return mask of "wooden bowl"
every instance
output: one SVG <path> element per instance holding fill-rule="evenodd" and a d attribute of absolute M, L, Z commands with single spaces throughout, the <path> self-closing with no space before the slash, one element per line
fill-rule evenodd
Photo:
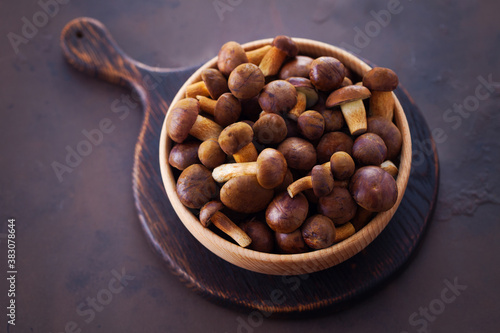
<path fill-rule="evenodd" d="M 171 167 L 168 163 L 168 158 L 172 143 L 167 134 L 166 123 L 163 123 L 159 146 L 159 159 L 162 179 L 168 197 L 180 220 L 194 237 L 208 249 L 221 258 L 237 266 L 260 273 L 278 275 L 292 275 L 316 272 L 336 265 L 350 258 L 362 250 L 376 238 L 387 225 L 396 211 L 403 197 L 410 174 L 412 153 L 409 127 L 403 109 L 394 93 L 395 107 L 394 117 L 396 125 L 400 129 L 403 141 L 400 160 L 399 173 L 396 181 L 398 189 L 398 196 L 396 204 L 388 211 L 377 214 L 366 226 L 349 238 L 328 248 L 301 254 L 272 254 L 254 251 L 237 245 L 221 237 L 209 229 L 202 226 L 196 216 L 181 203 L 176 192 L 176 182 Z M 314 58 L 321 56 L 332 56 L 338 59 L 353 72 L 362 77 L 371 67 L 353 55 L 341 49 L 328 44 L 307 39 L 293 38 L 299 48 L 299 54 L 310 56 Z M 184 97 L 187 86 L 201 80 L 201 73 L 203 69 L 216 67 L 217 59 L 216 56 L 198 69 L 183 85 L 172 102 L 170 107 Z M 245 50 L 249 51 L 271 43 L 273 39 L 264 39 L 242 45 Z"/>

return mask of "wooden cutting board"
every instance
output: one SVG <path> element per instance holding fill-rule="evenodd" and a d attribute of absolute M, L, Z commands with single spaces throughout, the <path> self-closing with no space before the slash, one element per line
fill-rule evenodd
<path fill-rule="evenodd" d="M 61 34 L 61 46 L 67 61 L 79 70 L 91 75 L 132 89 L 133 96 L 143 104 L 144 120 L 135 150 L 133 174 L 133 189 L 136 207 L 144 232 L 154 249 L 186 285 L 208 299 L 227 306 L 261 311 L 255 316 L 292 315 L 320 309 L 335 310 L 342 309 L 386 283 L 410 260 L 422 237 L 432 214 L 438 191 L 438 158 L 434 142 L 424 119 L 408 93 L 400 87 L 395 92 L 404 108 L 412 136 L 414 156 L 411 174 L 403 200 L 392 220 L 382 233 L 365 249 L 355 256 L 339 265 L 320 272 L 298 276 L 270 276 L 245 270 L 226 262 L 205 249 L 185 228 L 176 215 L 167 198 L 161 179 L 158 158 L 160 131 L 169 104 L 182 84 L 196 70 L 197 66 L 178 70 L 155 68 L 140 63 L 128 57 L 117 45 L 105 27 L 98 21 L 88 18 L 77 18 L 66 25 Z M 425 151 L 421 149 L 424 145 L 432 148 Z"/>

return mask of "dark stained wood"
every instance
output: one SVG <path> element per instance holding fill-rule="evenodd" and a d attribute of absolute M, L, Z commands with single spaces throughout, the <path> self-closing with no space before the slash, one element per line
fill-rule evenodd
<path fill-rule="evenodd" d="M 434 154 L 419 155 L 418 163 L 414 163 L 404 199 L 389 225 L 372 244 L 356 256 L 337 266 L 317 273 L 293 277 L 270 276 L 251 272 L 229 264 L 208 251 L 189 234 L 172 209 L 163 188 L 158 161 L 159 138 L 162 124 L 169 103 L 183 83 L 196 69 L 195 67 L 179 70 L 153 68 L 139 63 L 126 56 L 118 47 L 102 24 L 89 18 L 80 18 L 69 23 L 62 32 L 61 43 L 66 59 L 79 70 L 114 83 L 130 87 L 144 106 L 144 120 L 136 147 L 133 174 L 133 188 L 135 201 L 142 226 L 155 251 L 167 262 L 171 269 L 187 286 L 209 299 L 221 304 L 233 307 L 258 309 L 273 314 L 288 315 L 326 308 L 340 309 L 385 283 L 410 259 L 423 235 L 433 210 L 438 188 L 438 160 L 435 147 L 425 121 L 406 91 L 401 88 L 395 91 L 405 111 L 411 131 L 414 149 L 416 142 L 430 141 Z"/>

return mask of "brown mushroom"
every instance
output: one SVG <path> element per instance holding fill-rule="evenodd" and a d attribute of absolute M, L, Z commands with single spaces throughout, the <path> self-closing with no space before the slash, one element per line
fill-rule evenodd
<path fill-rule="evenodd" d="M 344 79 L 346 72 L 344 65 L 337 59 L 333 57 L 323 56 L 316 59 L 311 63 L 311 67 L 309 75 L 310 79 L 312 83 L 318 90 L 325 91 L 331 91 L 340 87 Z"/>
<path fill-rule="evenodd" d="M 348 85 L 353 85 L 353 83 L 351 79 L 346 76 L 345 78 L 344 76 L 344 79 L 341 85 L 341 87 L 350 86 Z"/>
<path fill-rule="evenodd" d="M 218 138 L 222 130 L 221 126 L 207 118 L 203 117 L 199 115 L 199 103 L 196 99 L 190 98 L 186 98 L 177 102 L 167 114 L 166 123 L 167 133 L 172 140 L 176 142 L 181 143 L 190 135 L 202 141 L 212 138 Z"/>
<path fill-rule="evenodd" d="M 266 223 L 258 220 L 253 219 L 240 224 L 240 228 L 251 238 L 252 242 L 248 248 L 256 251 L 270 253 L 273 251 L 275 241 L 273 233 Z"/>
<path fill-rule="evenodd" d="M 291 77 L 300 77 L 309 78 L 309 74 L 311 65 L 314 59 L 310 57 L 301 55 L 298 55 L 292 59 L 284 64 L 281 69 L 279 73 L 279 79 L 284 80 Z"/>
<path fill-rule="evenodd" d="M 211 99 L 203 96 L 195 96 L 199 101 L 201 110 L 209 114 L 214 116 L 215 122 L 224 127 L 236 122 L 239 118 L 241 113 L 241 104 L 239 100 L 230 93 L 224 93 L 216 100 Z"/>
<path fill-rule="evenodd" d="M 200 213 L 200 223 L 205 227 L 209 226 L 210 222 L 238 243 L 242 247 L 248 247 L 252 243 L 252 239 L 239 227 L 224 214 L 220 211 L 225 207 L 222 203 L 218 201 L 212 201 L 207 203 L 201 208 Z"/>
<path fill-rule="evenodd" d="M 297 94 L 297 101 L 293 108 L 288 112 L 287 116 L 291 119 L 295 120 L 307 109 L 311 107 L 317 103 L 318 99 L 318 94 L 316 90 L 309 79 L 301 77 L 291 77 L 286 80 L 295 87 Z"/>
<path fill-rule="evenodd" d="M 342 151 L 338 151 L 331 155 L 330 162 L 330 166 L 333 176 L 335 180 L 346 180 L 350 178 L 353 174 L 355 170 L 355 163 L 351 156 L 347 153 Z"/>
<path fill-rule="evenodd" d="M 212 171 L 212 176 L 217 182 L 222 183 L 239 176 L 244 175 L 255 175 L 259 183 L 263 188 L 272 189 L 282 184 L 287 171 L 287 164 L 283 155 L 277 150 L 270 148 L 265 148 L 259 155 L 256 162 L 238 163 L 232 163 L 219 166 Z"/>
<path fill-rule="evenodd" d="M 369 211 L 376 212 L 382 212 L 391 209 L 397 201 L 398 193 L 397 184 L 393 177 L 378 166 L 366 166 L 357 170 L 351 179 L 350 187 L 350 191 L 357 204 Z"/>
<path fill-rule="evenodd" d="M 243 122 L 237 122 L 226 127 L 220 134 L 218 141 L 221 148 L 227 155 L 232 155 L 238 163 L 243 162 L 252 162 L 257 160 L 257 151 L 252 142 L 253 138 L 253 131 L 251 126 Z"/>
<path fill-rule="evenodd" d="M 396 125 L 390 121 L 380 116 L 375 116 L 373 117 L 369 117 L 367 121 L 367 131 L 376 134 L 380 136 L 384 142 L 387 148 L 387 159 L 394 160 L 400 154 L 402 143 L 402 136 L 400 131 Z"/>
<path fill-rule="evenodd" d="M 281 142 L 286 138 L 287 134 L 287 127 L 284 119 L 278 114 L 265 112 L 253 125 L 254 136 L 257 141 L 262 144 L 277 144 Z"/>
<path fill-rule="evenodd" d="M 317 158 L 316 151 L 313 145 L 308 141 L 301 138 L 295 137 L 289 137 L 280 144 L 277 149 L 282 153 L 286 160 L 288 167 L 295 169 L 302 170 L 310 170 L 316 163 Z"/>
<path fill-rule="evenodd" d="M 253 64 L 259 66 L 259 65 L 263 58 L 268 52 L 272 47 L 271 45 L 266 45 L 261 47 L 254 50 L 248 51 L 246 53 L 248 60 L 248 62 Z"/>
<path fill-rule="evenodd" d="M 344 127 L 345 123 L 345 121 L 341 111 L 340 110 L 330 109 L 324 109 L 326 110 L 320 112 L 322 115 L 325 121 L 325 132 L 329 132 L 338 131 Z"/>
<path fill-rule="evenodd" d="M 379 166 L 383 169 L 383 170 L 389 173 L 393 178 L 397 178 L 398 173 L 399 171 L 397 167 L 394 163 L 389 160 L 385 161 Z"/>
<path fill-rule="evenodd" d="M 180 170 L 183 170 L 189 166 L 198 163 L 198 150 L 201 142 L 182 142 L 184 143 L 179 143 L 174 146 L 173 147 L 170 152 L 168 161 L 170 165 Z"/>
<path fill-rule="evenodd" d="M 297 92 L 294 86 L 290 83 L 286 81 L 282 80 L 274 80 L 265 85 L 259 96 L 258 100 L 260 105 L 263 110 L 267 112 L 278 113 L 286 113 L 292 109 L 297 102 Z"/>
<path fill-rule="evenodd" d="M 387 149 L 385 144 L 383 140 L 377 134 L 371 133 L 365 133 L 357 138 L 354 142 L 352 150 L 354 159 L 361 165 L 380 165 L 385 159 L 387 155 Z"/>
<path fill-rule="evenodd" d="M 275 232 L 275 238 L 277 247 L 281 253 L 294 254 L 308 252 L 309 250 L 304 241 L 301 230 L 298 229 L 291 233 L 285 233 Z"/>
<path fill-rule="evenodd" d="M 223 185 L 220 191 L 220 199 L 225 206 L 234 211 L 241 213 L 255 213 L 265 209 L 273 198 L 274 194 L 273 190 L 263 188 L 258 182 L 256 176 L 248 175 L 243 175 L 231 179 Z"/>
<path fill-rule="evenodd" d="M 319 213 L 328 217 L 333 221 L 335 225 L 340 225 L 345 223 L 352 219 L 355 215 L 357 207 L 356 202 L 355 202 L 347 189 L 340 187 L 334 187 L 332 191 L 329 195 L 319 198 L 318 209 Z"/>
<path fill-rule="evenodd" d="M 278 74 L 281 67 L 287 57 L 295 57 L 298 52 L 298 48 L 294 41 L 290 38 L 286 36 L 276 36 L 273 41 L 271 49 L 266 53 L 261 62 L 259 66 L 263 73 L 266 77 Z"/>
<path fill-rule="evenodd" d="M 310 110 L 306 111 L 300 115 L 297 121 L 297 124 L 300 132 L 303 136 L 312 141 L 316 140 L 322 137 L 325 129 L 325 121 L 323 116 L 317 111 Z"/>
<path fill-rule="evenodd" d="M 194 164 L 184 169 L 177 181 L 176 190 L 180 200 L 184 205 L 190 208 L 201 208 L 203 205 L 217 197 L 218 193 L 218 186 L 212 177 L 212 173 L 207 168 L 200 164 Z"/>
<path fill-rule="evenodd" d="M 334 184 L 334 179 L 330 167 L 330 162 L 323 164 L 314 166 L 311 171 L 311 175 L 303 177 L 294 182 L 288 186 L 287 191 L 292 198 L 301 192 L 312 188 L 315 196 L 319 198 L 327 195 L 333 190 Z"/>
<path fill-rule="evenodd" d="M 245 100 L 250 99 L 258 95 L 264 86 L 265 84 L 265 78 L 260 69 L 256 65 L 249 63 L 245 63 L 238 66 L 233 70 L 229 76 L 228 81 L 228 86 L 232 94 L 239 99 Z"/>
<path fill-rule="evenodd" d="M 197 82 L 190 85 L 186 87 L 186 98 L 195 98 L 199 95 L 207 97 L 209 96 L 213 99 L 216 100 L 224 93 L 229 91 L 226 77 L 218 70 L 213 68 L 207 68 L 202 71 L 201 75 L 202 81 Z"/>
<path fill-rule="evenodd" d="M 327 217 L 323 215 L 317 214 L 307 219 L 303 224 L 301 228 L 302 235 L 305 243 L 311 248 L 316 250 L 325 248 L 329 247 L 334 243 L 336 236 L 336 229 L 334 223 Z"/>
<path fill-rule="evenodd" d="M 342 132 L 330 132 L 323 135 L 323 136 L 318 144 L 316 149 L 318 156 L 318 163 L 322 164 L 328 162 L 333 154 L 338 151 L 343 151 L 351 155 L 352 155 L 353 140 L 350 136 Z"/>
<path fill-rule="evenodd" d="M 292 172 L 289 170 L 291 169 L 287 169 L 283 182 L 278 186 L 274 189 L 275 193 L 277 194 L 287 190 L 287 187 L 294 182 L 294 180 Z"/>
<path fill-rule="evenodd" d="M 306 218 L 308 213 L 309 207 L 308 201 L 302 193 L 299 194 L 293 198 L 290 197 L 287 192 L 283 192 L 275 197 L 266 209 L 266 221 L 270 228 L 276 232 L 285 233 L 291 233 L 300 227 Z"/>
<path fill-rule="evenodd" d="M 363 78 L 363 85 L 369 89 L 372 93 L 370 100 L 370 115 L 377 116 L 381 116 L 390 121 L 392 121 L 395 102 L 392 91 L 396 89 L 399 83 L 397 75 L 391 70 L 387 68 L 375 67 L 366 73 Z"/>
<path fill-rule="evenodd" d="M 224 164 L 227 156 L 221 148 L 217 140 L 215 139 L 210 139 L 205 141 L 199 145 L 199 149 L 197 151 L 199 159 L 203 165 L 209 169 L 213 169 L 218 166 Z"/>
<path fill-rule="evenodd" d="M 330 94 L 326 102 L 326 106 L 329 108 L 339 105 L 344 116 L 346 122 L 350 131 L 351 135 L 358 135 L 366 132 L 367 128 L 366 111 L 362 100 L 370 97 L 371 93 L 366 87 L 354 85 L 350 85 L 334 91 Z"/>
<path fill-rule="evenodd" d="M 244 50 L 240 44 L 233 41 L 231 41 L 224 44 L 221 48 L 218 54 L 217 64 L 219 71 L 227 77 L 236 67 L 244 63 L 248 62 L 247 56 Z"/>

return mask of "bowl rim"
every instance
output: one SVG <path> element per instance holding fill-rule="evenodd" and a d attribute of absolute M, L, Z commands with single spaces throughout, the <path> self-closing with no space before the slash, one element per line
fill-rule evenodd
<path fill-rule="evenodd" d="M 188 85 L 201 80 L 201 72 L 206 68 L 216 67 L 217 56 L 205 63 L 189 77 L 179 90 L 170 104 L 162 126 L 159 145 L 159 161 L 162 180 L 167 196 L 179 219 L 194 237 L 209 250 L 223 259 L 240 267 L 256 272 L 277 275 L 287 275 L 311 273 L 334 266 L 348 259 L 358 253 L 371 243 L 382 231 L 387 225 L 398 208 L 404 195 L 410 174 L 412 153 L 411 148 L 411 140 L 408 123 L 402 107 L 396 95 L 392 93 L 395 100 L 394 120 L 402 135 L 403 141 L 400 158 L 399 172 L 396 182 L 398 189 L 398 197 L 394 206 L 388 211 L 379 213 L 364 227 L 349 238 L 324 249 L 298 254 L 281 254 L 260 252 L 244 248 L 221 237 L 208 228 L 203 227 L 196 216 L 186 207 L 181 203 L 175 188 L 176 184 L 171 167 L 168 162 L 168 154 L 172 146 L 172 142 L 167 134 L 166 125 L 166 117 L 172 106 L 185 96 L 185 90 Z M 293 37 L 299 48 L 299 54 L 333 56 L 338 59 L 358 75 L 362 75 L 372 68 L 356 56 L 338 47 L 325 43 L 313 40 Z M 255 49 L 272 43 L 272 37 L 241 44 L 246 51 Z"/>

